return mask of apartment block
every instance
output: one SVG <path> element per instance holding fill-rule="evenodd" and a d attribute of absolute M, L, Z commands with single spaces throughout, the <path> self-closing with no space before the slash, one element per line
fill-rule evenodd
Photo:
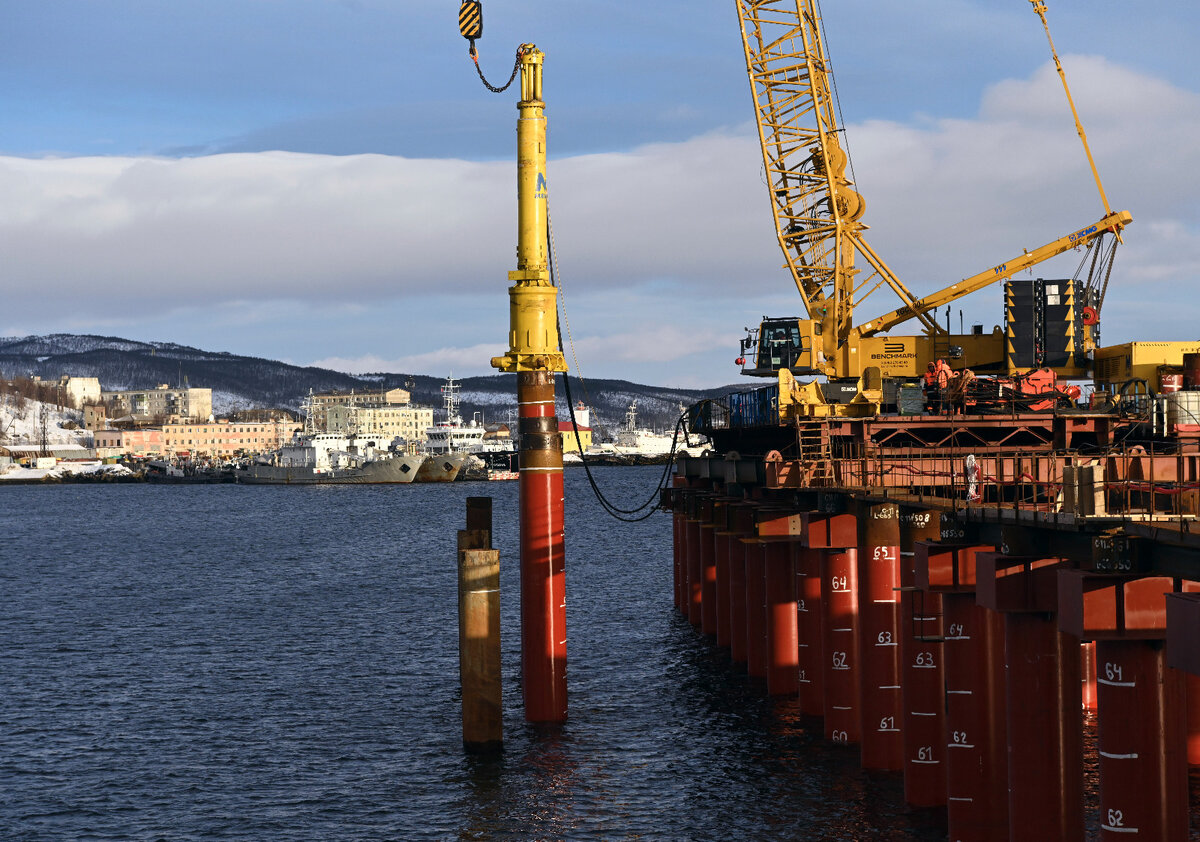
<path fill-rule="evenodd" d="M 298 424 L 289 420 L 278 420 L 261 422 L 241 422 L 219 421 L 203 423 L 175 423 L 165 424 L 162 429 L 163 449 L 167 455 L 225 457 L 274 450 L 290 439 Z"/>
<path fill-rule="evenodd" d="M 174 388 L 164 384 L 152 389 L 109 391 L 101 392 L 101 398 L 112 405 L 111 417 L 133 416 L 136 420 L 176 417 L 204 420 L 212 418 L 212 390 L 208 388 Z"/>
<path fill-rule="evenodd" d="M 385 446 L 395 438 L 400 437 L 411 443 L 425 441 L 427 428 L 433 425 L 433 408 L 394 405 L 360 405 L 356 406 L 332 405 L 325 409 L 325 431 L 333 433 L 354 434 L 377 440 L 377 446 Z"/>

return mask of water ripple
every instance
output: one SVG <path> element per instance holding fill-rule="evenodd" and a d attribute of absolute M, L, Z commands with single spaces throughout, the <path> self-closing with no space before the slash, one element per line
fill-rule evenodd
<path fill-rule="evenodd" d="M 671 611 L 671 522 L 665 514 L 633 526 L 607 521 L 587 495 L 580 472 L 569 472 L 567 517 L 571 719 L 563 728 L 525 724 L 520 707 L 515 483 L 377 488 L 75 486 L 0 488 L 5 538 L 0 572 L 0 840 L 246 840 L 939 839 L 945 834 L 935 815 L 905 807 L 899 777 L 864 774 L 854 750 L 829 746 L 790 701 L 769 698 Z M 466 756 L 461 749 L 457 654 L 455 531 L 463 525 L 466 495 L 494 495 L 497 543 L 502 559 L 505 750 L 497 757 Z M 601 478 L 618 498 L 643 499 L 659 468 L 601 470 Z"/>

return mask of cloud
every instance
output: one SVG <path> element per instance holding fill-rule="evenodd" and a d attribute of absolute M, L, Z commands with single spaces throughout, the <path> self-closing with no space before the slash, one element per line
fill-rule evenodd
<path fill-rule="evenodd" d="M 363 374 L 384 372 L 399 373 L 452 372 L 465 376 L 486 373 L 499 373 L 494 370 L 488 371 L 481 367 L 481 361 L 486 364 L 492 357 L 501 356 L 508 350 L 506 346 L 499 344 L 480 344 L 463 348 L 448 347 L 406 356 L 388 359 L 372 354 L 354 358 L 330 357 L 307 363 L 314 366 L 355 374 Z"/>
<path fill-rule="evenodd" d="M 133 301 L 162 305 L 301 297 L 335 301 L 480 290 L 512 268 L 516 226 L 513 164 L 369 156 L 338 157 L 277 152 L 180 159 L 134 158 L 0 159 L 0 246 L 6 256 L 2 273 L 11 295 L 33 299 L 52 292 L 71 297 L 84 307 L 124 306 Z M 756 233 L 751 223 L 722 224 L 727 204 L 762 204 L 752 184 L 743 187 L 732 174 L 753 167 L 720 165 L 731 158 L 744 161 L 755 153 L 747 139 L 713 135 L 684 144 L 648 147 L 628 155 L 587 156 L 550 163 L 556 224 L 570 232 L 581 280 L 624 287 L 652 275 L 682 272 L 708 283 L 740 265 L 721 238 Z"/>
<path fill-rule="evenodd" d="M 512 163 L 365 155 L 341 157 L 267 151 L 192 158 L 0 158 L 0 281 L 9 313 L 21 312 L 21 326 L 142 319 L 164 337 L 163 317 L 204 313 L 209 327 L 232 326 L 258 336 L 261 354 L 315 359 L 337 368 L 482 373 L 504 339 L 505 273 L 515 265 L 515 182 Z M 671 143 L 650 144 L 627 152 L 569 156 L 549 162 L 551 205 L 564 294 L 584 372 L 612 378 L 639 372 L 657 382 L 728 382 L 739 329 L 764 314 L 798 314 L 801 308 L 775 242 L 756 134 L 749 125 Z M 871 121 L 847 126 L 856 182 L 867 200 L 868 239 L 917 295 L 926 294 L 1098 220 L 1103 211 L 1054 69 L 1047 64 L 1025 79 L 1008 79 L 985 90 L 974 118 Z M 1145 310 L 1133 304 L 1149 291 L 1171 305 L 1173 329 L 1194 333 L 1200 306 L 1191 292 L 1200 273 L 1200 176 L 1192 164 L 1194 139 L 1200 132 L 1200 96 L 1093 56 L 1065 56 L 1075 97 L 1112 206 L 1134 212 L 1106 306 L 1106 341 L 1145 337 Z M 998 289 L 963 303 L 972 321 L 999 322 Z M 1035 273 L 1050 278 L 1071 273 L 1080 255 L 1071 254 Z M 295 336 L 290 347 L 261 348 L 286 327 Z M 871 300 L 859 312 L 860 322 L 895 305 Z M 372 337 L 371 347 L 354 347 L 356 334 Z"/>
<path fill-rule="evenodd" d="M 1004 81 L 986 90 L 976 119 L 929 120 L 913 125 L 876 121 L 849 128 L 858 186 L 867 197 L 868 238 L 917 294 L 926 293 L 1050 242 L 1101 218 L 1104 210 L 1055 70 L 1048 63 L 1027 79 Z M 1064 56 L 1075 99 L 1112 209 L 1130 209 L 1134 218 L 1118 258 L 1109 298 L 1118 301 L 1157 280 L 1174 277 L 1179 307 L 1195 308 L 1184 284 L 1195 283 L 1200 242 L 1200 215 L 1194 199 L 1200 178 L 1191 162 L 1194 138 L 1200 130 L 1200 96 L 1096 57 Z M 1081 255 L 1071 252 L 1033 270 L 1032 277 L 1063 277 L 1071 275 Z M 991 320 L 999 321 L 998 289 L 982 297 L 996 304 Z M 1121 324 L 1119 307 L 1106 308 L 1106 315 Z M 1137 330 L 1136 322 L 1124 320 L 1121 332 Z"/>

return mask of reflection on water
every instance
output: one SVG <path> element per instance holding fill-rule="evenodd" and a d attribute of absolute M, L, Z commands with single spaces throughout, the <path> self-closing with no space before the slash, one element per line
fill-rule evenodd
<path fill-rule="evenodd" d="M 825 743 L 819 723 L 802 717 L 795 699 L 775 698 L 672 610 L 670 521 L 666 515 L 628 526 L 609 521 L 587 495 L 583 473 L 567 471 L 567 552 L 569 721 L 558 727 L 529 725 L 521 712 L 515 483 L 328 488 L 83 486 L 0 488 L 5 544 L 0 587 L 0 839 L 406 840 L 655 839 L 943 839 L 941 813 L 906 807 L 900 777 L 861 771 L 856 748 Z M 462 526 L 466 496 L 491 494 L 501 566 L 505 747 L 494 757 L 462 751 L 457 650 L 455 532 Z M 617 499 L 642 499 L 661 469 L 601 469 L 598 477 Z"/>

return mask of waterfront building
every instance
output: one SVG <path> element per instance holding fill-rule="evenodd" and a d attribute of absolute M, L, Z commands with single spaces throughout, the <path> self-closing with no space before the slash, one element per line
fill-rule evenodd
<path fill-rule="evenodd" d="M 162 384 L 153 389 L 107 391 L 101 392 L 101 398 L 110 403 L 113 417 L 132 416 L 135 421 L 176 417 L 203 420 L 212 418 L 212 388 L 173 388 L 166 384 Z"/>
<path fill-rule="evenodd" d="M 96 458 L 95 451 L 77 443 L 59 443 L 47 443 L 44 447 L 39 444 L 9 444 L 5 449 L 12 461 L 32 466 L 43 467 L 53 467 L 56 461 L 82 461 Z M 47 465 L 36 464 L 40 457 L 51 460 Z"/>
<path fill-rule="evenodd" d="M 559 431 L 562 437 L 564 452 L 580 452 L 579 443 L 581 443 L 585 451 L 592 445 L 592 429 L 590 425 L 590 410 L 580 401 L 574 412 L 575 421 L 565 420 L 559 422 Z M 578 443 L 575 433 L 578 423 Z"/>
<path fill-rule="evenodd" d="M 98 457 L 102 459 L 116 458 L 125 453 L 123 446 L 121 430 L 105 428 L 93 430 L 93 447 Z"/>
<path fill-rule="evenodd" d="M 398 436 L 410 443 L 423 442 L 426 437 L 426 430 L 433 425 L 433 408 L 393 404 L 369 405 L 329 405 L 323 412 L 325 431 L 330 433 L 353 434 L 378 440 L 379 446 L 384 446 Z M 314 409 L 320 419 L 322 413 Z"/>
<path fill-rule="evenodd" d="M 569 421 L 560 421 L 559 430 L 562 440 L 564 452 L 580 452 L 579 445 L 580 443 L 585 451 L 592 445 L 592 431 L 590 427 L 579 425 L 578 430 L 578 442 L 576 435 L 576 425 Z"/>
<path fill-rule="evenodd" d="M 390 406 L 407 405 L 411 403 L 411 393 L 399 387 L 387 390 L 370 391 L 332 392 L 309 395 L 309 400 L 319 415 L 330 408 L 336 406 L 364 407 L 369 406 Z"/>
<path fill-rule="evenodd" d="M 163 444 L 163 433 L 162 429 L 146 428 L 121 430 L 120 453 L 138 457 L 158 458 L 164 455 Z"/>
<path fill-rule="evenodd" d="M 270 451 L 278 448 L 291 437 L 298 426 L 294 421 L 277 419 L 272 421 L 234 422 L 225 420 L 202 423 L 167 423 L 161 430 L 163 453 L 169 456 L 206 457 L 225 457 Z"/>

